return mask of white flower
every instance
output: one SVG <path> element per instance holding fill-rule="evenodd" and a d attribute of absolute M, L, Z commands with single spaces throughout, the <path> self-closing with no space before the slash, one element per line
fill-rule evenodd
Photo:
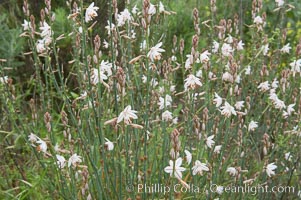
<path fill-rule="evenodd" d="M 257 88 L 262 92 L 264 92 L 270 89 L 270 85 L 268 81 L 266 81 L 261 83 L 260 83 L 258 87 Z"/>
<path fill-rule="evenodd" d="M 160 13 L 164 13 L 165 9 L 163 4 L 160 0 L 159 5 L 159 11 Z"/>
<path fill-rule="evenodd" d="M 267 45 L 262 46 L 263 55 L 266 56 L 269 50 L 269 44 L 265 44 Z"/>
<path fill-rule="evenodd" d="M 212 49 L 212 53 L 217 53 L 219 48 L 219 43 L 215 41 L 213 41 Z"/>
<path fill-rule="evenodd" d="M 148 15 L 154 15 L 156 13 L 156 9 L 154 5 L 150 3 L 149 10 L 148 11 Z"/>
<path fill-rule="evenodd" d="M 216 147 L 215 145 L 214 152 L 215 153 L 219 154 L 221 149 L 222 145 L 217 145 Z"/>
<path fill-rule="evenodd" d="M 138 119 L 137 115 L 134 113 L 137 113 L 137 111 L 133 110 L 131 110 L 131 105 L 128 105 L 120 114 L 118 117 L 117 122 L 118 123 L 120 123 L 122 120 L 127 124 L 131 123 L 131 119 Z"/>
<path fill-rule="evenodd" d="M 163 121 L 167 121 L 172 120 L 172 113 L 170 111 L 166 110 L 166 111 L 162 113 L 162 119 Z"/>
<path fill-rule="evenodd" d="M 251 73 L 251 66 L 249 66 L 251 65 L 247 66 L 246 70 L 245 68 L 245 73 L 246 75 L 250 75 Z"/>
<path fill-rule="evenodd" d="M 222 99 L 215 91 L 215 98 L 213 99 L 213 103 L 216 104 L 216 108 L 220 107 L 222 104 Z"/>
<path fill-rule="evenodd" d="M 270 93 L 269 99 L 271 100 L 273 104 L 276 109 L 282 109 L 286 108 L 286 106 L 283 101 L 278 98 L 277 94 L 273 93 Z"/>
<path fill-rule="evenodd" d="M 237 110 L 241 110 L 244 106 L 244 101 L 237 101 L 234 106 Z"/>
<path fill-rule="evenodd" d="M 184 167 L 181 167 L 182 163 L 182 158 L 178 158 L 175 162 L 175 165 L 173 160 L 171 160 L 169 162 L 169 166 L 165 167 L 164 170 L 165 172 L 170 174 L 170 176 L 174 175 L 176 178 L 181 179 L 182 179 L 182 172 L 186 170 Z"/>
<path fill-rule="evenodd" d="M 159 97 L 159 103 L 158 101 L 159 109 L 161 110 L 166 107 L 170 106 L 172 102 L 172 99 L 170 95 L 166 95 L 165 98 L 161 97 Z"/>
<path fill-rule="evenodd" d="M 225 40 L 227 43 L 232 44 L 233 42 L 233 38 L 229 33 L 228 36 Z"/>
<path fill-rule="evenodd" d="M 280 7 L 284 5 L 284 0 L 275 0 L 275 2 L 277 5 L 277 7 Z"/>
<path fill-rule="evenodd" d="M 43 151 L 41 152 L 46 153 L 47 149 L 47 145 L 46 142 L 39 138 L 38 137 L 38 141 L 35 142 L 41 145 L 38 145 L 37 150 L 39 151 Z"/>
<path fill-rule="evenodd" d="M 286 118 L 289 116 L 295 111 L 293 107 L 296 105 L 294 104 L 290 104 L 289 106 L 288 104 L 287 111 L 283 111 L 283 117 Z"/>
<path fill-rule="evenodd" d="M 233 82 L 233 77 L 229 72 L 225 72 L 224 74 L 223 72 L 222 79 L 223 81 L 232 82 Z"/>
<path fill-rule="evenodd" d="M 96 7 L 95 8 L 94 3 L 93 1 L 86 10 L 85 17 L 85 21 L 86 23 L 90 21 L 97 16 L 98 16 L 97 12 L 96 12 L 99 8 L 100 7 Z"/>
<path fill-rule="evenodd" d="M 161 53 L 164 52 L 165 52 L 165 50 L 160 48 L 162 46 L 162 42 L 159 43 L 155 46 L 151 48 L 147 55 L 150 59 L 152 61 L 156 60 L 160 60 L 161 58 Z"/>
<path fill-rule="evenodd" d="M 176 86 L 177 85 L 171 85 L 170 87 L 170 91 L 171 93 L 175 92 Z"/>
<path fill-rule="evenodd" d="M 138 13 L 139 10 L 138 9 L 136 4 L 132 9 L 131 11 L 134 15 Z"/>
<path fill-rule="evenodd" d="M 109 43 L 104 39 L 103 43 L 103 47 L 107 49 L 109 47 Z"/>
<path fill-rule="evenodd" d="M 102 72 L 106 72 L 108 77 L 110 77 L 112 74 L 112 63 L 110 63 L 107 61 L 102 60 L 100 66 L 101 67 L 99 67 Z"/>
<path fill-rule="evenodd" d="M 236 176 L 238 172 L 237 172 L 236 168 L 232 167 L 228 167 L 226 171 L 227 172 L 228 172 L 230 176 Z"/>
<path fill-rule="evenodd" d="M 301 72 L 300 68 L 301 66 L 301 59 L 297 59 L 299 60 L 295 60 L 291 63 L 290 64 L 292 73 L 293 72 Z"/>
<path fill-rule="evenodd" d="M 261 17 L 260 16 L 256 16 L 254 19 L 254 23 L 257 25 L 263 24 L 263 21 Z"/>
<path fill-rule="evenodd" d="M 202 86 L 202 82 L 201 84 L 200 79 L 195 76 L 191 74 L 187 76 L 189 77 L 184 80 L 185 82 L 184 87 L 186 91 L 188 88 L 191 88 L 193 89 L 197 86 L 195 85 Z"/>
<path fill-rule="evenodd" d="M 273 89 L 274 87 L 274 89 L 278 88 L 278 83 L 279 83 L 276 78 L 275 78 L 272 83 L 271 85 Z"/>
<path fill-rule="evenodd" d="M 293 107 L 296 105 L 294 104 L 290 104 L 289 106 L 288 104 L 287 111 L 288 115 L 290 115 L 295 111 Z"/>
<path fill-rule="evenodd" d="M 248 131 L 254 131 L 258 126 L 258 122 L 256 122 L 252 120 L 249 124 L 248 127 Z"/>
<path fill-rule="evenodd" d="M 8 76 L 2 76 L 4 77 L 0 77 L 0 83 L 3 84 L 7 84 L 8 82 Z"/>
<path fill-rule="evenodd" d="M 30 21 L 29 23 L 28 21 L 24 19 L 24 23 L 22 25 L 24 31 L 29 30 L 31 27 Z"/>
<path fill-rule="evenodd" d="M 287 153 L 285 153 L 285 160 L 286 160 L 290 161 L 292 157 L 291 153 L 289 152 Z"/>
<path fill-rule="evenodd" d="M 216 190 L 216 194 L 217 192 L 220 196 L 223 192 L 224 188 L 223 186 L 217 186 L 215 192 Z"/>
<path fill-rule="evenodd" d="M 237 45 L 237 50 L 239 51 L 244 49 L 244 46 L 243 48 L 244 44 L 241 39 Z"/>
<path fill-rule="evenodd" d="M 145 83 L 146 83 L 147 79 L 148 78 L 144 75 L 142 75 L 142 82 Z"/>
<path fill-rule="evenodd" d="M 68 162 L 68 166 L 69 168 L 72 164 L 72 166 L 76 166 L 77 164 L 82 162 L 81 156 L 78 156 L 76 153 L 74 154 L 69 158 Z"/>
<path fill-rule="evenodd" d="M 266 172 L 269 177 L 273 176 L 271 175 L 275 175 L 275 174 L 274 170 L 278 167 L 273 163 L 271 163 L 267 165 L 266 168 Z"/>
<path fill-rule="evenodd" d="M 209 50 L 207 50 L 205 51 L 204 52 L 200 54 L 200 62 L 202 63 L 206 63 L 210 60 L 209 56 L 212 54 L 207 51 Z"/>
<path fill-rule="evenodd" d="M 232 47 L 228 44 L 226 43 L 224 43 L 221 49 L 222 53 L 222 55 L 227 57 L 230 56 L 233 51 Z"/>
<path fill-rule="evenodd" d="M 209 169 L 205 163 L 201 163 L 198 159 L 197 161 L 196 159 L 195 164 L 192 168 L 193 172 L 193 176 L 194 175 L 198 174 L 203 175 L 203 171 L 209 171 Z"/>
<path fill-rule="evenodd" d="M 173 124 L 177 124 L 178 122 L 178 117 L 174 117 L 176 118 L 173 118 L 172 122 Z"/>
<path fill-rule="evenodd" d="M 192 154 L 187 150 L 184 151 L 186 156 L 186 160 L 188 164 L 188 166 L 191 162 L 192 158 Z"/>
<path fill-rule="evenodd" d="M 211 149 L 212 147 L 215 143 L 215 141 L 213 141 L 214 135 L 210 135 L 212 136 L 207 137 L 206 141 L 206 145 Z"/>
<path fill-rule="evenodd" d="M 130 22 L 132 19 L 131 15 L 127 8 L 125 9 L 119 14 L 118 13 L 117 20 L 117 26 L 120 27 L 124 25 L 125 25 L 126 22 Z"/>
<path fill-rule="evenodd" d="M 145 50 L 147 46 L 146 45 L 146 40 L 143 40 L 142 44 L 141 42 L 140 45 L 140 51 Z"/>
<path fill-rule="evenodd" d="M 51 28 L 44 20 L 43 24 L 44 25 L 40 27 L 41 32 L 42 31 L 41 35 L 43 38 L 47 37 L 51 37 L 52 31 L 51 32 Z"/>
<path fill-rule="evenodd" d="M 47 50 L 45 45 L 45 41 L 43 40 L 38 40 L 37 45 L 36 43 L 36 48 L 38 53 L 43 53 Z"/>
<path fill-rule="evenodd" d="M 39 137 L 32 133 L 31 132 L 29 136 L 28 134 L 28 140 L 32 143 L 38 142 L 36 141 L 40 138 Z"/>
<path fill-rule="evenodd" d="M 185 68 L 186 70 L 190 69 L 192 64 L 193 64 L 193 56 L 189 54 L 185 56 L 187 57 L 187 58 L 185 62 Z"/>
<path fill-rule="evenodd" d="M 227 117 L 227 118 L 231 116 L 232 114 L 236 116 L 236 112 L 234 108 L 235 107 L 233 107 L 227 102 L 225 102 L 224 106 L 221 107 L 222 111 L 221 109 L 221 114 Z"/>
<path fill-rule="evenodd" d="M 59 155 L 56 155 L 58 168 L 62 169 L 63 168 L 64 168 L 66 164 L 66 160 L 63 156 Z"/>
<path fill-rule="evenodd" d="M 285 53 L 289 54 L 290 52 L 291 46 L 290 48 L 290 43 L 286 44 L 286 45 L 282 47 L 280 51 L 282 52 L 280 53 Z"/>
<path fill-rule="evenodd" d="M 111 35 L 111 30 L 112 32 L 115 28 L 115 25 L 108 20 L 107 23 L 109 25 L 105 26 L 106 31 L 107 29 L 108 35 Z"/>
<path fill-rule="evenodd" d="M 105 145 L 108 151 L 110 151 L 114 149 L 114 145 L 113 142 L 112 142 L 106 138 L 105 137 L 106 143 L 105 141 Z"/>
<path fill-rule="evenodd" d="M 201 69 L 197 71 L 196 76 L 197 77 L 201 78 L 202 76 L 202 69 Z"/>
<path fill-rule="evenodd" d="M 98 84 L 100 82 L 104 82 L 102 81 L 107 79 L 107 77 L 102 70 L 94 68 L 93 69 L 93 70 L 91 74 L 91 83 L 94 85 Z"/>

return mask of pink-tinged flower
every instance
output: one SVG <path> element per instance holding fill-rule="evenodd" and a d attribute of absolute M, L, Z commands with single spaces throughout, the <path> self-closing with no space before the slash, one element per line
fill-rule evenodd
<path fill-rule="evenodd" d="M 63 168 L 64 168 L 66 164 L 66 160 L 63 156 L 59 155 L 56 155 L 58 168 L 62 169 Z"/>
<path fill-rule="evenodd" d="M 210 60 L 209 56 L 212 54 L 207 51 L 209 50 L 207 50 L 205 51 L 204 52 L 200 54 L 200 62 L 202 63 L 206 63 Z"/>
<path fill-rule="evenodd" d="M 224 43 L 221 49 L 222 53 L 222 55 L 227 57 L 231 55 L 233 52 L 234 51 L 230 45 L 226 43 Z"/>
<path fill-rule="evenodd" d="M 272 102 L 274 106 L 276 109 L 281 109 L 279 110 L 286 108 L 286 106 L 284 102 L 278 98 L 277 94 L 275 93 L 270 93 L 270 97 L 269 98 Z"/>
<path fill-rule="evenodd" d="M 221 109 L 221 114 L 227 117 L 228 119 L 232 114 L 236 116 L 237 115 L 235 110 L 234 107 L 233 107 L 227 102 L 225 102 L 224 106 L 221 107 L 222 111 Z"/>
<path fill-rule="evenodd" d="M 192 168 L 193 174 L 194 175 L 198 174 L 202 176 L 203 175 L 203 171 L 209 171 L 209 170 L 208 166 L 204 163 L 201 163 L 198 159 L 197 161 L 196 159 L 195 164 Z"/>
<path fill-rule="evenodd" d="M 201 83 L 199 78 L 198 78 L 192 74 L 191 74 L 187 76 L 189 77 L 184 80 L 185 82 L 184 87 L 186 91 L 188 88 L 191 88 L 193 89 L 197 86 L 195 85 L 202 86 L 202 83 Z"/>
<path fill-rule="evenodd" d="M 275 171 L 274 170 L 278 167 L 273 163 L 271 163 L 267 165 L 266 168 L 266 172 L 269 177 L 273 176 L 274 174 L 275 176 Z"/>
<path fill-rule="evenodd" d="M 215 91 L 215 98 L 213 99 L 213 103 L 216 104 L 216 108 L 220 107 L 222 104 L 222 99 Z"/>
<path fill-rule="evenodd" d="M 119 14 L 118 13 L 117 22 L 117 26 L 120 27 L 124 25 L 125 25 L 126 22 L 130 22 L 132 19 L 130 12 L 129 13 L 128 9 L 126 9 L 123 11 Z"/>
<path fill-rule="evenodd" d="M 28 140 L 32 143 L 36 143 L 39 138 L 39 137 L 32 133 L 31 132 L 29 136 L 28 134 Z"/>
<path fill-rule="evenodd" d="M 162 42 L 159 43 L 155 46 L 151 48 L 147 55 L 150 59 L 152 61 L 156 60 L 160 60 L 161 58 L 161 53 L 164 52 L 165 52 L 165 50 L 159 47 L 163 46 L 162 45 Z"/>
<path fill-rule="evenodd" d="M 40 27 L 41 32 L 42 31 L 41 35 L 43 38 L 47 37 L 51 37 L 52 31 L 51 32 L 51 28 L 44 20 L 43 24 L 44 25 Z"/>
<path fill-rule="evenodd" d="M 170 111 L 166 110 L 166 111 L 162 113 L 162 120 L 164 121 L 168 121 L 174 119 L 172 117 L 172 113 Z"/>
<path fill-rule="evenodd" d="M 85 17 L 85 21 L 86 23 L 92 20 L 97 16 L 98 16 L 97 12 L 96 11 L 100 8 L 95 6 L 94 7 L 94 2 L 92 2 L 86 10 Z"/>
<path fill-rule="evenodd" d="M 94 68 L 91 74 L 91 82 L 93 85 L 97 85 L 99 82 L 103 82 L 103 80 L 107 80 L 107 77 L 102 70 Z"/>
<path fill-rule="evenodd" d="M 192 64 L 193 64 L 193 56 L 189 54 L 185 56 L 187 57 L 187 58 L 185 62 L 185 68 L 186 70 L 190 69 Z"/>
<path fill-rule="evenodd" d="M 254 24 L 258 25 L 263 24 L 263 21 L 261 17 L 260 16 L 256 16 L 254 19 Z"/>
<path fill-rule="evenodd" d="M 148 15 L 154 15 L 156 12 L 156 7 L 154 5 L 150 3 L 149 10 L 148 11 Z"/>
<path fill-rule="evenodd" d="M 244 101 L 237 101 L 234 106 L 237 110 L 241 110 L 244 106 Z"/>
<path fill-rule="evenodd" d="M 173 160 L 170 160 L 169 162 L 169 166 L 165 167 L 164 170 L 165 172 L 170 174 L 171 177 L 173 174 L 176 178 L 181 179 L 182 179 L 182 172 L 186 170 L 184 167 L 181 167 L 182 163 L 182 158 L 178 158 L 175 162 L 175 164 Z"/>
<path fill-rule="evenodd" d="M 233 78 L 232 74 L 228 73 L 230 72 L 225 72 L 224 74 L 223 72 L 222 79 L 224 81 L 233 83 L 231 82 L 233 82 Z"/>
<path fill-rule="evenodd" d="M 120 114 L 118 117 L 117 122 L 117 123 L 121 123 L 119 122 L 124 121 L 124 123 L 129 124 L 131 123 L 131 119 L 138 119 L 137 115 L 134 113 L 138 113 L 136 112 L 138 111 L 132 110 L 130 105 L 128 105 Z"/>
<path fill-rule="evenodd" d="M 78 156 L 76 153 L 74 154 L 69 158 L 68 163 L 68 167 L 72 166 L 71 165 L 75 167 L 77 165 L 82 162 L 81 156 Z"/>
<path fill-rule="evenodd" d="M 262 92 L 268 91 L 270 89 L 270 85 L 268 81 L 266 81 L 261 83 L 260 83 L 258 87 L 257 88 Z"/>

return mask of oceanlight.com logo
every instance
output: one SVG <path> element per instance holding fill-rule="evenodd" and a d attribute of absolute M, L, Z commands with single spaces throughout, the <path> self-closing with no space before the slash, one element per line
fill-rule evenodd
<path fill-rule="evenodd" d="M 169 186 L 162 184 L 138 184 L 136 190 L 139 193 L 150 193 L 148 194 L 159 193 L 164 194 L 172 192 L 179 193 L 208 193 L 208 192 L 221 194 L 226 193 L 247 193 L 251 195 L 256 195 L 260 193 L 295 193 L 295 187 L 291 186 L 276 186 L 270 187 L 266 185 L 264 186 L 258 185 L 260 186 L 251 186 L 247 185 L 239 186 L 235 185 L 223 186 L 215 184 L 211 184 L 209 188 L 205 186 L 205 187 L 202 188 L 198 186 L 191 184 L 186 185 L 188 186 L 184 186 L 180 184 L 176 184 L 173 186 Z M 131 187 L 131 191 L 134 191 L 135 187 Z"/>
<path fill-rule="evenodd" d="M 268 185 L 262 186 L 261 185 L 257 186 L 251 186 L 247 185 L 239 186 L 234 185 L 226 186 L 220 186 L 216 184 L 211 184 L 210 189 L 211 192 L 216 193 L 222 194 L 223 192 L 228 193 L 248 193 L 252 195 L 256 195 L 259 193 L 295 193 L 295 187 L 291 186 L 277 186 L 269 187 Z"/>

